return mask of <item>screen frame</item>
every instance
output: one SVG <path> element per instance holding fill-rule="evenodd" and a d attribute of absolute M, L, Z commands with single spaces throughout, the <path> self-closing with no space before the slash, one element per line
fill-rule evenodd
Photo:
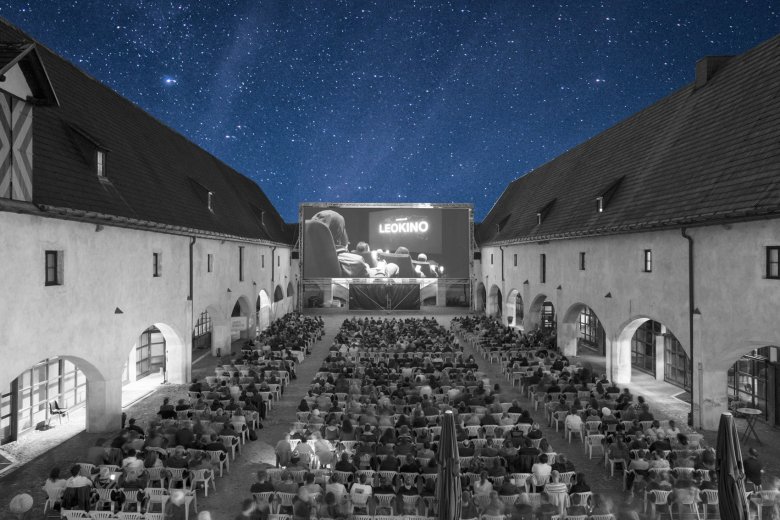
<path fill-rule="evenodd" d="M 368 203 L 324 202 L 299 202 L 298 242 L 300 257 L 300 278 L 302 283 L 321 283 L 330 281 L 345 282 L 378 283 L 407 283 L 414 280 L 421 280 L 416 278 L 306 278 L 303 269 L 304 260 L 306 252 L 303 238 L 304 222 L 304 207 L 312 207 L 322 209 L 354 208 L 379 209 L 397 209 L 401 208 L 418 209 L 459 209 L 468 210 L 468 268 L 469 276 L 465 278 L 443 278 L 442 281 L 457 283 L 470 282 L 473 277 L 474 271 L 473 253 L 476 249 L 474 234 L 474 205 L 466 203 L 407 203 L 385 202 Z"/>

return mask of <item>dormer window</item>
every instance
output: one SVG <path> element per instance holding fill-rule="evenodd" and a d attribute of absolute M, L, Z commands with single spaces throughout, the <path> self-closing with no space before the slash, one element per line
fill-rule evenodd
<path fill-rule="evenodd" d="M 209 190 L 207 197 L 207 206 L 209 210 L 209 211 L 214 212 L 214 192 L 210 191 Z"/>
<path fill-rule="evenodd" d="M 97 149 L 96 152 L 96 173 L 99 178 L 106 178 L 106 154 L 104 150 Z"/>
<path fill-rule="evenodd" d="M 622 176 L 613 181 L 595 197 L 596 205 L 596 211 L 599 213 L 603 213 L 618 190 L 625 177 L 626 176 Z"/>
<path fill-rule="evenodd" d="M 540 209 L 536 213 L 537 225 L 541 225 L 543 220 L 545 219 L 552 209 L 557 199 L 553 199 Z"/>

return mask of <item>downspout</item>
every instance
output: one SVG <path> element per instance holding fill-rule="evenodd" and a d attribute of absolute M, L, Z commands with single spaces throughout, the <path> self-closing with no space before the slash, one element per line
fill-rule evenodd
<path fill-rule="evenodd" d="M 501 253 L 501 281 L 503 282 L 505 281 L 504 272 L 504 251 L 503 246 L 499 246 Z M 502 285 L 502 290 L 503 288 L 503 283 Z"/>
<path fill-rule="evenodd" d="M 689 340 L 691 367 L 690 375 L 691 389 L 691 421 L 693 421 L 695 407 L 694 406 L 694 383 L 696 371 L 694 361 L 694 324 L 693 320 L 694 316 L 694 243 L 693 238 L 687 232 L 687 227 L 681 228 L 681 234 L 688 242 L 688 289 L 689 311 L 688 315 L 689 319 Z M 698 424 L 701 425 L 701 406 L 699 406 L 699 411 Z M 701 388 L 698 388 L 699 401 L 701 399 Z"/>
<path fill-rule="evenodd" d="M 272 276 L 271 280 L 273 286 L 273 284 L 275 280 L 275 256 L 276 246 L 273 246 L 271 252 L 272 253 L 271 258 L 271 272 Z"/>
<path fill-rule="evenodd" d="M 193 236 L 190 237 L 189 250 L 189 288 L 188 301 L 192 301 L 193 299 L 194 273 L 193 275 L 194 265 L 194 245 L 198 237 Z"/>

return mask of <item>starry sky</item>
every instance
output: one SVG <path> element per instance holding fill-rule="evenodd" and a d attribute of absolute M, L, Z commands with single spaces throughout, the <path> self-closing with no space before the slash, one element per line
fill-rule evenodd
<path fill-rule="evenodd" d="M 0 15 L 259 184 L 288 222 L 297 221 L 300 202 L 459 202 L 475 204 L 475 220 L 481 220 L 509 182 L 692 81 L 695 62 L 704 55 L 738 54 L 777 34 L 780 28 L 780 5 L 773 1 L 670 0 L 554 1 L 501 0 L 455 1 L 226 0 L 181 2 L 142 0 L 63 0 L 30 2 L 0 0 Z"/>

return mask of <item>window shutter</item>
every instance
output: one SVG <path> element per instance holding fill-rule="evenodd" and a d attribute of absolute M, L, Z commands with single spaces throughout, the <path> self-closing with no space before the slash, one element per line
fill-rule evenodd
<path fill-rule="evenodd" d="M 33 139 L 33 114 L 32 105 L 20 100 L 12 99 L 11 131 L 13 155 L 12 162 L 12 199 L 31 202 L 33 197 L 33 157 L 32 153 Z"/>
<path fill-rule="evenodd" d="M 11 166 L 12 162 L 11 145 L 11 99 L 9 95 L 0 92 L 0 198 L 11 198 Z"/>

